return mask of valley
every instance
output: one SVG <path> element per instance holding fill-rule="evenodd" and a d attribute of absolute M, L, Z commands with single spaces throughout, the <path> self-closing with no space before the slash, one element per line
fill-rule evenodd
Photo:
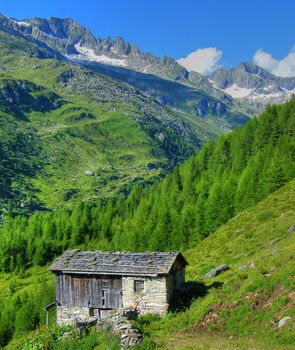
<path fill-rule="evenodd" d="M 96 38 L 92 32 L 71 18 L 28 18 L 20 20 L 0 15 L 0 348 L 11 350 L 116 350 L 120 348 L 120 338 L 104 329 L 97 331 L 91 328 L 83 335 L 73 334 L 71 328 L 55 327 L 55 311 L 51 312 L 47 330 L 44 307 L 55 300 L 54 279 L 48 268 L 54 259 L 68 249 L 141 252 L 148 251 L 181 251 L 189 263 L 186 272 L 186 282 L 175 296 L 175 308 L 162 318 L 152 315 L 139 316 L 131 325 L 143 335 L 143 341 L 134 349 L 229 349 L 290 350 L 294 347 L 295 283 L 294 269 L 295 131 L 295 78 L 276 76 L 253 63 L 244 62 L 235 68 L 220 68 L 206 75 L 187 70 L 176 60 L 165 55 L 160 58 L 120 38 Z M 224 263 L 227 267 L 220 274 L 207 278 L 208 272 Z M 277 327 L 285 316 L 287 320 L 283 327 Z"/>

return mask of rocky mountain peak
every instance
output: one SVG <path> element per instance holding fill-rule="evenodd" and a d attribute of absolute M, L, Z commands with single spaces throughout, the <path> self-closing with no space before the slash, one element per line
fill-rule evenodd
<path fill-rule="evenodd" d="M 241 62 L 239 66 L 236 68 L 239 70 L 254 74 L 256 74 L 258 70 L 259 67 L 256 65 L 252 63 L 248 62 Z"/>
<path fill-rule="evenodd" d="M 242 99 L 244 103 L 252 103 L 259 104 L 259 108 L 264 108 L 262 107 L 269 103 L 281 103 L 291 98 L 291 97 L 295 92 L 295 78 L 284 78 L 278 77 L 268 72 L 262 68 L 252 63 L 246 62 L 242 62 L 238 67 L 226 70 L 227 69 L 221 69 L 214 72 L 210 77 L 210 82 L 222 91 L 237 99 Z"/>

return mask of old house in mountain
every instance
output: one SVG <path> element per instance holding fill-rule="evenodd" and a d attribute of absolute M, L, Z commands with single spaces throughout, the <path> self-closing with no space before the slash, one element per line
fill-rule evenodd
<path fill-rule="evenodd" d="M 147 252 L 141 253 L 119 252 L 89 252 L 77 250 L 68 250 L 51 265 L 50 270 L 56 274 L 56 290 L 57 324 L 72 324 L 78 319 L 86 320 L 93 316 L 102 318 L 109 310 L 127 308 L 136 309 L 140 314 L 153 313 L 163 315 L 168 311 L 173 293 L 184 280 L 185 267 L 187 263 L 183 256 L 177 252 Z"/>

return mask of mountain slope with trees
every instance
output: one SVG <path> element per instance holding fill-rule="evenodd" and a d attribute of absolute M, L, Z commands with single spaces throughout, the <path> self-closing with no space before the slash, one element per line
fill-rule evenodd
<path fill-rule="evenodd" d="M 244 128 L 236 130 L 227 136 L 221 136 L 214 142 L 206 144 L 197 156 L 192 157 L 157 184 L 150 186 L 135 186 L 126 200 L 124 194 L 115 199 L 103 200 L 96 202 L 77 202 L 73 209 L 57 209 L 49 213 L 38 213 L 29 218 L 20 217 L 12 218 L 7 216 L 0 232 L 0 267 L 4 272 L 34 265 L 43 265 L 69 247 L 79 247 L 87 249 L 132 250 L 138 251 L 151 250 L 182 250 L 187 249 L 206 237 L 229 219 L 245 209 L 257 203 L 275 190 L 294 178 L 295 170 L 294 162 L 295 148 L 294 129 L 295 99 L 283 105 L 268 107 L 260 117 L 252 119 Z"/>
<path fill-rule="evenodd" d="M 295 234 L 294 229 L 295 184 L 293 180 L 251 208 L 241 212 L 237 217 L 233 218 L 219 228 L 215 232 L 195 246 L 184 253 L 188 263 L 186 280 L 197 283 L 197 296 L 190 306 L 186 306 L 181 312 L 174 313 L 161 320 L 151 322 L 147 318 L 140 323 L 156 349 L 215 349 L 275 349 L 290 350 L 294 348 L 295 300 L 294 290 L 295 286 L 294 265 Z M 229 268 L 215 277 L 208 279 L 202 279 L 210 270 L 221 264 L 227 264 Z M 279 321 L 285 317 L 291 317 L 284 327 L 278 328 Z"/>
<path fill-rule="evenodd" d="M 37 209 L 52 208 L 63 203 L 85 198 L 107 197 L 124 190 L 134 182 L 149 181 L 171 170 L 175 165 L 188 157 L 203 142 L 190 126 L 157 102 L 152 97 L 137 90 L 126 84 L 118 82 L 100 74 L 60 61 L 7 55 L 0 58 L 0 110 L 1 122 L 0 156 L 1 188 L 0 201 L 2 214 L 4 209 L 25 214 Z"/>
<path fill-rule="evenodd" d="M 144 336 L 144 341 L 140 348 L 144 350 L 159 349 L 192 349 L 203 350 L 205 346 L 207 350 L 228 349 L 249 349 L 249 345 L 258 349 L 291 350 L 294 345 L 294 314 L 295 310 L 294 287 L 294 259 L 295 237 L 294 226 L 295 184 L 294 179 L 251 208 L 241 212 L 237 217 L 233 218 L 195 246 L 183 253 L 189 263 L 185 280 L 196 283 L 195 298 L 189 306 L 191 300 L 182 298 L 182 307 L 178 312 L 170 313 L 162 319 L 152 316 L 140 318 L 136 321 L 135 327 L 139 328 Z M 99 332 L 96 337 L 92 333 L 88 336 L 61 342 L 61 334 L 67 330 L 56 330 L 53 326 L 55 321 L 53 311 L 50 319 L 51 329 L 46 332 L 44 306 L 54 300 L 54 276 L 44 267 L 34 267 L 14 274 L 0 273 L 0 345 L 4 345 L 14 337 L 7 349 L 28 350 L 34 344 L 50 346 L 54 349 L 64 346 L 71 346 L 75 349 L 89 350 L 91 344 L 97 345 L 96 338 L 101 336 Z M 228 264 L 229 269 L 214 278 L 203 280 L 203 276 L 213 268 L 223 263 Z M 278 329 L 278 321 L 287 316 L 292 317 L 285 327 Z M 103 337 L 98 343 L 105 350 L 109 344 Z M 28 331 L 33 330 L 37 324 L 41 327 L 38 331 L 28 336 Z M 121 348 L 116 341 L 112 340 L 113 350 Z"/>
<path fill-rule="evenodd" d="M 107 71 L 111 66 L 101 65 L 99 69 L 90 65 L 82 66 L 64 56 L 59 47 L 28 34 L 17 21 L 0 15 L 0 128 L 0 216 L 8 212 L 29 215 L 36 210 L 48 210 L 63 204 L 71 205 L 79 199 L 94 200 L 98 198 L 112 197 L 121 192 L 127 193 L 134 183 L 150 183 L 161 177 L 190 156 L 206 142 L 236 127 L 242 126 L 249 118 L 243 114 L 234 112 L 220 101 L 193 88 L 157 77 L 128 71 L 128 76 L 135 74 L 133 80 L 120 78 L 125 71 L 112 74 Z M 189 116 L 186 111 L 193 108 L 196 113 Z M 60 25 L 66 24 L 60 19 Z"/>

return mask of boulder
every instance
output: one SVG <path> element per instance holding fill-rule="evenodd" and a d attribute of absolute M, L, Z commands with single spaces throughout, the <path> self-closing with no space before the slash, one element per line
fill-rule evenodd
<path fill-rule="evenodd" d="M 64 334 L 63 332 L 62 339 L 63 340 L 67 340 L 73 336 L 73 333 L 71 332 L 65 332 Z"/>
<path fill-rule="evenodd" d="M 288 233 L 289 237 L 295 230 L 295 224 L 294 224 L 289 228 Z"/>
<path fill-rule="evenodd" d="M 287 323 L 287 322 L 291 320 L 291 317 L 289 316 L 287 316 L 285 317 L 280 320 L 278 324 L 278 328 L 280 328 L 284 327 Z"/>
<path fill-rule="evenodd" d="M 244 270 L 248 268 L 250 268 L 254 269 L 255 267 L 255 263 L 252 261 L 248 262 L 250 263 L 246 263 L 240 266 L 239 269 L 240 270 Z"/>
<path fill-rule="evenodd" d="M 203 279 L 207 279 L 215 277 L 221 273 L 223 271 L 225 271 L 229 269 L 229 266 L 226 264 L 222 264 L 218 266 L 209 271 L 203 278 Z"/>
<path fill-rule="evenodd" d="M 93 172 L 89 170 L 87 170 L 87 172 L 86 170 L 84 174 L 87 176 L 94 176 Z"/>

